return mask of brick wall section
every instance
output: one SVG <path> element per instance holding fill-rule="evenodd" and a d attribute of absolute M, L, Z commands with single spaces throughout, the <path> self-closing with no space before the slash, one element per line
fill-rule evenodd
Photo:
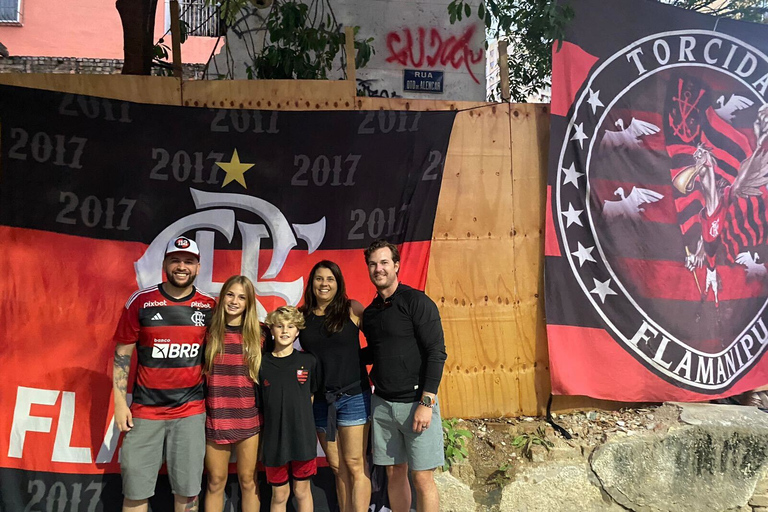
<path fill-rule="evenodd" d="M 100 59 L 82 58 L 48 57 L 13 56 L 9 58 L 0 58 L 0 73 L 51 73 L 74 74 L 119 74 L 123 66 L 123 59 Z M 183 74 L 185 79 L 199 79 L 203 77 L 204 64 L 183 64 Z M 154 75 L 158 68 L 153 68 Z"/>

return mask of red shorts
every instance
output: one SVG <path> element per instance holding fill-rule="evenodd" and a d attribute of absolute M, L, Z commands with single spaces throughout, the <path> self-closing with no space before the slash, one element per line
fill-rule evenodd
<path fill-rule="evenodd" d="M 294 480 L 306 480 L 315 475 L 317 470 L 316 458 L 306 461 L 291 461 L 282 466 L 276 467 L 265 467 L 266 471 L 267 482 L 271 485 L 276 486 L 280 486 L 288 483 L 289 477 L 288 470 L 290 466 L 292 476 Z"/>

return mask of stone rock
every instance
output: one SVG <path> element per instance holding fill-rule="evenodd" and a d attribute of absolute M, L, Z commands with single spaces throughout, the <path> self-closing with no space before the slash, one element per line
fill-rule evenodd
<path fill-rule="evenodd" d="M 503 487 L 499 510 L 504 511 L 529 512 L 617 512 L 625 510 L 600 491 L 599 485 L 586 463 L 568 463 L 560 462 L 538 467 L 529 467 L 516 474 L 515 479 Z"/>
<path fill-rule="evenodd" d="M 768 494 L 768 476 L 764 473 L 761 479 L 757 482 L 755 490 L 755 494 Z"/>
<path fill-rule="evenodd" d="M 754 414 L 746 408 L 738 406 L 699 404 L 677 404 L 681 409 L 681 425 L 662 435 L 651 433 L 629 437 L 615 438 L 594 450 L 590 459 L 591 467 L 607 493 L 617 502 L 628 509 L 638 512 L 687 511 L 723 511 L 746 506 L 768 461 L 768 416 L 754 408 Z"/>
<path fill-rule="evenodd" d="M 450 468 L 450 474 L 462 482 L 470 486 L 475 482 L 476 477 L 474 469 L 470 463 L 466 460 L 459 463 L 452 464 Z"/>
<path fill-rule="evenodd" d="M 440 498 L 440 509 L 444 512 L 475 512 L 476 506 L 472 491 L 468 485 L 462 482 L 447 472 L 439 471 L 435 473 L 435 480 Z"/>

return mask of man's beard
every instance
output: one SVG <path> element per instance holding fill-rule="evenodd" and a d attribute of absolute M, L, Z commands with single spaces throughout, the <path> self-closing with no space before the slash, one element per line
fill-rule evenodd
<path fill-rule="evenodd" d="M 394 277 L 388 273 L 384 274 L 379 274 L 374 277 L 381 277 L 384 279 L 383 283 L 379 281 L 373 281 L 374 286 L 378 289 L 385 289 L 390 287 L 395 281 L 395 277 Z"/>
<path fill-rule="evenodd" d="M 193 284 L 197 275 L 190 273 L 185 282 L 183 283 L 179 282 L 173 274 L 174 273 L 166 271 L 167 281 L 172 285 L 178 288 L 184 288 Z"/>

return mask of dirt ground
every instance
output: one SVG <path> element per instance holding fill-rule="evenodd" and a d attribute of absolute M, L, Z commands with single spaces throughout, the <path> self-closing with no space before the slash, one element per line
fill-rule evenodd
<path fill-rule="evenodd" d="M 667 405 L 624 409 L 616 411 L 588 411 L 565 414 L 553 414 L 553 421 L 565 429 L 572 437 L 569 441 L 555 431 L 545 418 L 532 417 L 460 420 L 454 428 L 468 430 L 473 434 L 468 443 L 468 460 L 452 466 L 451 473 L 473 489 L 476 502 L 480 504 L 498 502 L 502 487 L 513 478 L 518 471 L 527 465 L 540 463 L 550 460 L 561 460 L 586 457 L 598 445 L 615 436 L 630 436 L 649 431 L 665 431 L 678 420 L 679 411 L 676 407 Z"/>

